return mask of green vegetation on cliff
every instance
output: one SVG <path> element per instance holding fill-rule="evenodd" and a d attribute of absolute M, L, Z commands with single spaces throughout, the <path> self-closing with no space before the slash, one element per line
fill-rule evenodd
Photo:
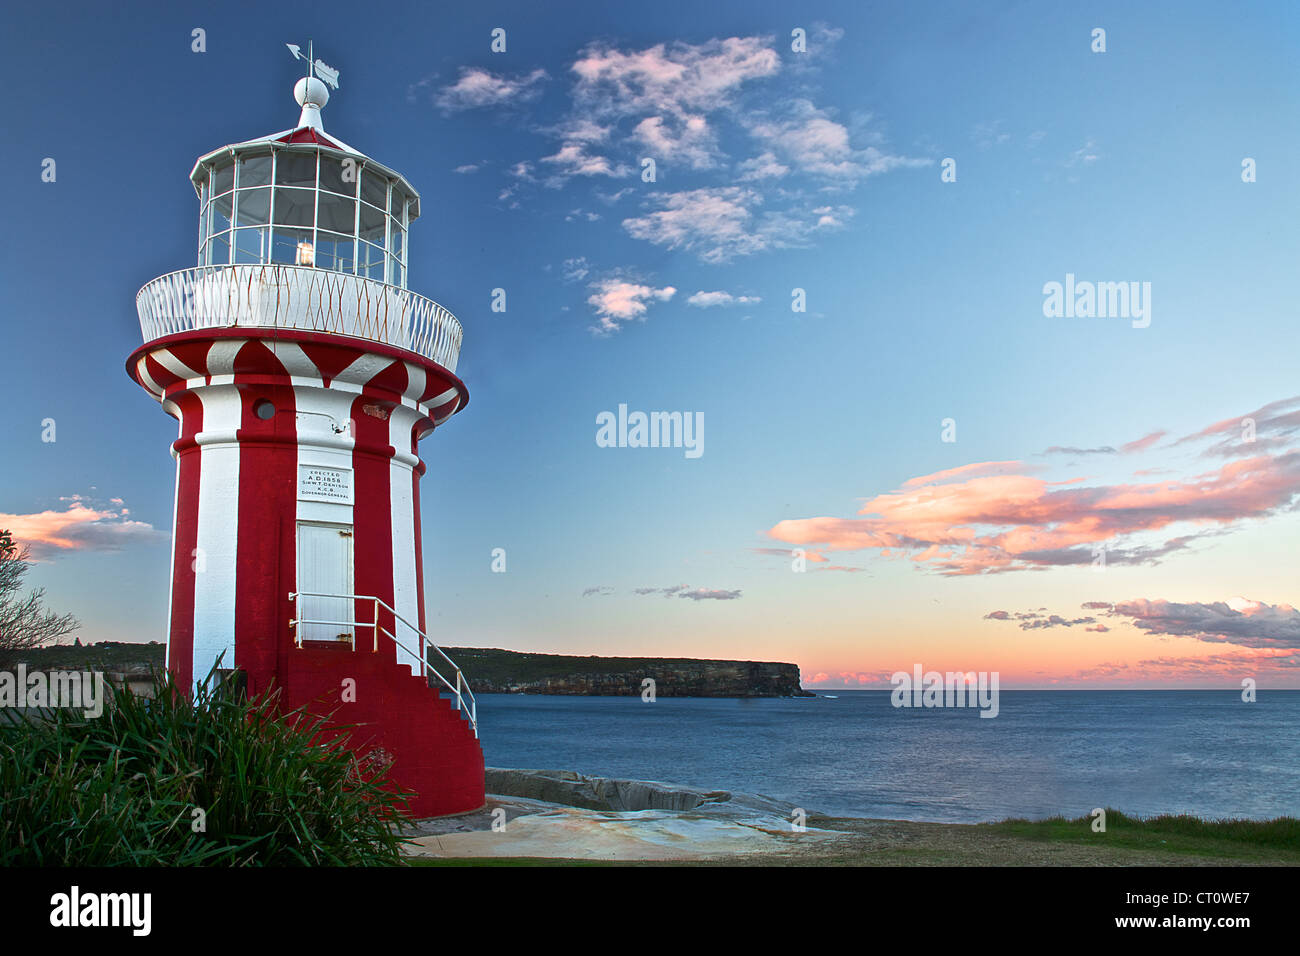
<path fill-rule="evenodd" d="M 573 656 L 466 647 L 444 648 L 460 667 L 476 693 L 519 693 L 630 696 L 641 695 L 645 678 L 654 680 L 656 696 L 746 697 L 816 696 L 801 689 L 799 668 L 791 663 L 663 658 Z"/>

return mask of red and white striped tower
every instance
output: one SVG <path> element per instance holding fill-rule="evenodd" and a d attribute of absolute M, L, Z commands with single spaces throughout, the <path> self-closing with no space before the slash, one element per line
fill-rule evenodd
<path fill-rule="evenodd" d="M 360 728 L 351 737 L 358 750 L 380 747 L 394 758 L 392 778 L 418 793 L 410 811 L 423 816 L 472 809 L 483 804 L 484 784 L 474 701 L 465 679 L 427 632 L 421 548 L 418 442 L 466 405 L 467 389 L 454 373 L 463 330 L 451 312 L 407 289 L 407 230 L 420 213 L 419 195 L 404 177 L 324 132 L 320 117 L 329 89 L 311 72 L 293 90 L 302 111 L 297 127 L 202 155 L 190 173 L 200 204 L 198 267 L 158 277 L 136 297 L 144 342 L 127 360 L 127 371 L 180 423 L 173 449 L 177 471 L 167 667 L 188 687 L 216 668 L 240 670 L 250 693 L 278 686 L 288 708 L 314 702 Z"/>

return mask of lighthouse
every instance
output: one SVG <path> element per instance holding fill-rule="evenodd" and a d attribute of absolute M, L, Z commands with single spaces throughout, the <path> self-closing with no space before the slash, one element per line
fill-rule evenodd
<path fill-rule="evenodd" d="M 251 694 L 277 687 L 285 709 L 303 706 L 352 726 L 349 745 L 360 753 L 378 750 L 396 784 L 415 793 L 407 812 L 417 817 L 473 810 L 484 803 L 484 775 L 475 701 L 468 681 L 428 629 L 422 560 L 419 443 L 466 406 L 469 393 L 455 373 L 463 330 L 451 312 L 408 288 L 408 233 L 421 213 L 419 194 L 406 178 L 324 131 L 322 114 L 339 74 L 307 55 L 308 71 L 293 90 L 301 114 L 294 128 L 211 151 L 197 159 L 190 176 L 200 206 L 196 265 L 147 282 L 136 298 L 144 344 L 127 359 L 127 371 L 180 425 L 171 449 L 176 469 L 167 666 L 181 685 L 191 687 L 215 669 L 218 681 L 236 676 Z M 450 486 L 444 470 L 435 497 Z"/>

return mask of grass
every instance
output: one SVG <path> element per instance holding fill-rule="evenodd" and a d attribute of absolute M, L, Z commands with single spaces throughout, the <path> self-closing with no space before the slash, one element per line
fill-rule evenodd
<path fill-rule="evenodd" d="M 1029 866 L 1064 867 L 1091 866 L 1180 866 L 1200 864 L 1300 865 L 1300 820 L 1285 817 L 1270 821 L 1206 820 L 1188 815 L 1141 818 L 1108 808 L 1106 833 L 1093 833 L 1091 817 L 1034 820 L 1012 819 L 987 824 L 945 824 L 810 816 L 809 824 L 842 832 L 842 838 L 827 843 L 792 845 L 788 851 L 667 863 L 573 859 L 503 858 L 412 859 L 412 866 L 720 866 L 957 866 L 966 867 Z"/>
<path fill-rule="evenodd" d="M 0 866 L 401 865 L 404 843 L 394 826 L 404 799 L 388 781 L 383 760 L 357 756 L 343 746 L 346 729 L 300 710 L 282 713 L 276 692 L 247 699 L 205 680 L 190 698 L 165 674 L 158 675 L 158 696 L 151 700 L 105 687 L 109 699 L 102 717 L 89 719 L 77 710 L 57 710 L 38 718 L 23 714 L 0 729 Z"/>
<path fill-rule="evenodd" d="M 1189 815 L 1161 815 L 1143 818 L 1107 808 L 1105 817 L 1106 832 L 1092 832 L 1093 817 L 1070 819 L 1060 816 L 1039 820 L 1013 819 L 978 826 L 991 832 L 1035 842 L 1047 842 L 1091 846 L 1100 850 L 1111 849 L 1140 850 L 1258 862 L 1300 862 L 1300 819 L 1283 817 L 1265 821 L 1238 819 L 1204 819 Z"/>

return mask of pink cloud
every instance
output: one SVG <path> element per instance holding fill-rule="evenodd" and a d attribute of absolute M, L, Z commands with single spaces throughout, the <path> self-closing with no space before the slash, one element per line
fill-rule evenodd
<path fill-rule="evenodd" d="M 988 573 L 1090 563 L 1096 546 L 1105 545 L 1108 564 L 1149 564 L 1214 530 L 1172 537 L 1156 545 L 1126 546 L 1125 537 L 1141 532 L 1159 532 L 1180 521 L 1220 531 L 1242 519 L 1263 517 L 1290 507 L 1300 490 L 1300 450 L 1273 456 L 1263 455 L 1227 463 L 1217 470 L 1181 481 L 1091 486 L 1065 486 L 1027 475 L 1006 473 L 1013 462 L 984 462 L 908 480 L 900 490 L 870 498 L 854 518 L 820 517 L 781 520 L 767 532 L 774 540 L 831 551 L 877 550 L 883 555 L 896 548 L 945 575 Z"/>
<path fill-rule="evenodd" d="M 136 541 L 152 541 L 165 539 L 165 535 L 147 523 L 128 518 L 130 511 L 121 504 L 120 499 L 112 499 L 108 507 L 97 507 L 79 495 L 61 500 L 68 506 L 63 510 L 49 510 L 28 514 L 0 514 L 0 528 L 9 530 L 16 544 L 29 547 L 33 559 L 46 559 L 64 551 L 117 551 Z"/>
<path fill-rule="evenodd" d="M 1139 452 L 1145 450 L 1153 445 L 1168 433 L 1163 430 L 1158 430 L 1150 433 L 1142 438 L 1126 443 L 1120 447 L 1120 452 L 1126 454 Z"/>

